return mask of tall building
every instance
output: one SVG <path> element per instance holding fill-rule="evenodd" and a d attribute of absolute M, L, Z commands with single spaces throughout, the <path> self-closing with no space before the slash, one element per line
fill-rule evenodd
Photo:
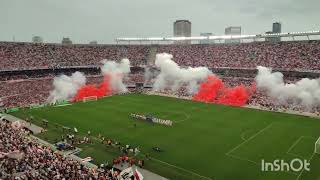
<path fill-rule="evenodd" d="M 282 30 L 281 23 L 279 22 L 275 22 L 274 24 L 273 22 L 272 30 L 273 34 L 277 33 L 281 33 L 282 32 L 281 28 Z M 274 42 L 280 42 L 281 41 L 281 37 L 275 37 L 271 40 Z"/>
<path fill-rule="evenodd" d="M 199 43 L 202 44 L 214 44 L 215 43 L 214 40 L 206 39 L 202 39 L 204 40 L 200 40 Z M 200 36 L 210 38 L 208 37 L 213 36 L 213 33 L 200 33 Z"/>
<path fill-rule="evenodd" d="M 272 31 L 268 31 L 264 34 L 277 34 L 282 32 L 281 28 L 282 30 L 281 24 L 280 22 L 276 22 L 274 23 L 273 23 L 272 27 Z M 264 41 L 269 42 L 279 42 L 281 41 L 281 37 L 268 37 L 264 39 L 266 40 Z"/>
<path fill-rule="evenodd" d="M 65 39 L 65 36 L 62 40 L 62 44 L 67 45 L 68 45 L 72 44 L 72 40 L 71 42 L 70 38 L 66 37 Z"/>
<path fill-rule="evenodd" d="M 275 33 L 281 33 L 281 23 L 280 22 L 277 22 L 273 23 L 273 25 L 272 32 Z"/>
<path fill-rule="evenodd" d="M 32 38 L 32 42 L 35 43 L 43 43 L 43 38 L 39 36 L 33 36 Z"/>
<path fill-rule="evenodd" d="M 188 20 L 178 20 L 174 22 L 174 27 L 173 29 L 174 37 L 191 37 L 191 22 Z M 190 41 L 177 41 L 176 43 L 190 44 L 192 42 Z"/>
<path fill-rule="evenodd" d="M 231 26 L 226 28 L 225 29 L 225 35 L 241 35 L 241 26 Z M 240 43 L 240 39 L 231 39 L 229 40 L 225 40 L 225 43 Z"/>

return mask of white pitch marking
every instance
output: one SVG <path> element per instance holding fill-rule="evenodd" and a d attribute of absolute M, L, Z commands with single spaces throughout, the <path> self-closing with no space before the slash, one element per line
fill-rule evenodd
<path fill-rule="evenodd" d="M 269 128 L 274 124 L 272 123 L 270 124 L 266 127 L 255 134 L 240 144 L 234 148 L 232 149 L 228 152 L 225 154 L 229 154 L 239 148 L 239 147 L 253 139 L 260 134 Z"/>
<path fill-rule="evenodd" d="M 297 139 L 288 150 L 287 153 L 288 153 L 300 142 L 303 137 L 302 135 L 299 139 L 298 137 L 298 141 Z"/>
<path fill-rule="evenodd" d="M 304 171 L 304 168 L 300 173 L 298 177 L 297 176 L 296 180 L 299 180 Z M 310 162 L 313 158 L 315 154 L 314 152 L 313 154 L 310 158 L 308 162 Z"/>

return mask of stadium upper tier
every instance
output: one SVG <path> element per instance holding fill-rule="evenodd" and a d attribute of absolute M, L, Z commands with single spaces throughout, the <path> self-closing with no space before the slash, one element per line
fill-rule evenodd
<path fill-rule="evenodd" d="M 237 68 L 254 68 L 259 65 L 274 68 L 288 70 L 320 70 L 320 41 L 291 41 L 287 42 L 272 43 L 270 42 L 259 42 L 236 44 L 193 45 L 72 45 L 50 44 L 17 43 L 13 42 L 0 42 L 0 70 L 11 70 L 34 69 L 63 67 L 100 65 L 101 59 L 118 60 L 124 58 L 129 58 L 132 66 L 145 65 L 156 55 L 153 53 L 160 53 L 164 52 L 173 54 L 175 60 L 179 65 L 186 66 L 206 66 L 212 68 L 226 67 Z"/>
<path fill-rule="evenodd" d="M 123 58 L 129 58 L 133 66 L 143 64 L 145 64 L 146 57 L 148 54 L 148 48 L 145 46 L 99 45 L 72 45 L 50 44 L 17 43 L 7 42 L 0 42 L 0 70 L 36 69 L 39 68 L 55 68 L 59 67 L 82 66 L 100 65 L 101 60 L 105 59 L 114 60 L 119 60 Z"/>

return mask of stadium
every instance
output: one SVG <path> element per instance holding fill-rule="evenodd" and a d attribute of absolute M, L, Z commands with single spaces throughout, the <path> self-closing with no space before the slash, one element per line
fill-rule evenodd
<path fill-rule="evenodd" d="M 43 42 L 42 38 L 34 35 L 33 42 L 0 41 L 0 179 L 16 180 L 47 179 L 146 180 L 233 180 L 237 179 L 260 180 L 320 180 L 320 48 L 319 31 L 293 32 L 271 32 L 251 35 L 235 34 L 211 35 L 191 36 L 190 21 L 178 20 L 173 24 L 188 23 L 181 31 L 185 31 L 186 36 L 149 37 L 117 37 L 112 44 L 73 44 L 69 38 L 63 38 L 62 43 Z"/>

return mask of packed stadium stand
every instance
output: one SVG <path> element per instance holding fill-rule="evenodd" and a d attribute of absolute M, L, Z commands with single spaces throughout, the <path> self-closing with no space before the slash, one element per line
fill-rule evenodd
<path fill-rule="evenodd" d="M 320 52 L 320 41 L 291 41 L 287 42 L 274 43 L 262 42 L 258 42 L 238 44 L 196 45 L 160 45 L 157 49 L 158 53 L 164 52 L 173 54 L 176 62 L 181 65 L 186 66 L 228 67 L 239 68 L 254 68 L 258 65 L 280 69 L 295 70 L 316 70 L 320 69 L 320 64 L 319 60 Z M 74 45 L 46 44 L 20 43 L 0 42 L 0 66 L 1 70 L 16 70 L 29 69 L 50 68 L 80 66 L 95 66 L 99 65 L 102 59 L 119 60 L 122 58 L 129 58 L 133 66 L 144 65 L 147 59 L 150 47 L 145 45 Z"/>
<path fill-rule="evenodd" d="M 262 66 L 286 70 L 319 70 L 320 66 L 319 56 L 320 58 L 320 41 L 295 41 L 291 42 L 283 42 L 277 43 L 259 42 L 236 44 L 202 45 L 180 46 L 173 45 L 161 46 L 158 48 L 158 52 L 162 53 L 163 52 L 173 54 L 174 58 L 179 65 L 192 66 L 205 66 L 213 68 L 227 67 L 236 68 L 255 68 L 258 66 Z"/>
<path fill-rule="evenodd" d="M 50 44 L 17 43 L 1 42 L 0 45 L 0 70 L 17 70 L 28 69 L 51 68 L 63 67 L 100 65 L 103 59 L 115 60 L 119 60 L 124 57 L 128 58 L 132 61 L 132 65 L 136 65 L 145 64 L 146 57 L 148 54 L 148 48 L 145 46 L 126 46 L 118 45 L 120 46 L 112 45 L 72 45 Z"/>
<path fill-rule="evenodd" d="M 133 85 L 138 82 L 145 82 L 144 75 L 144 67 L 148 65 L 152 66 L 155 54 L 164 52 L 172 54 L 176 62 L 181 66 L 208 66 L 214 73 L 219 74 L 227 86 L 243 85 L 252 86 L 256 72 L 255 68 L 259 65 L 273 68 L 284 72 L 286 82 L 293 82 L 302 77 L 318 77 L 320 66 L 320 41 L 292 41 L 275 43 L 265 42 L 258 42 L 238 44 L 192 45 L 76 45 L 42 44 L 6 42 L 0 42 L 0 105 L 5 108 L 22 107 L 46 102 L 52 87 L 53 78 L 60 74 L 70 74 L 76 71 L 84 72 L 87 77 L 88 84 L 99 84 L 103 78 L 100 74 L 99 68 L 102 59 L 117 60 L 124 58 L 129 58 L 132 66 L 132 73 L 124 80 L 126 85 Z M 64 177 L 68 179 L 113 179 L 111 171 L 107 169 L 101 169 L 97 172 L 92 171 L 76 161 L 64 157 L 54 152 L 49 148 L 41 145 L 30 139 L 27 131 L 16 131 L 10 122 L 0 121 L 0 152 L 8 152 L 0 154 L 0 179 L 10 179 L 14 176 L 18 176 L 22 179 L 60 179 Z M 255 106 L 264 106 L 272 109 L 281 106 L 271 100 L 264 91 L 256 91 L 251 97 L 248 103 Z M 188 96 L 186 89 L 182 88 L 175 92 L 177 96 Z M 302 109 L 291 104 L 290 108 L 298 111 Z M 319 108 L 307 109 L 312 112 L 319 112 Z M 169 90 L 161 93 L 174 93 Z M 282 104 L 281 107 L 289 108 L 290 107 Z M 9 158 L 4 158 L 7 156 L 16 156 Z M 23 153 L 22 157 L 18 154 Z"/>
<path fill-rule="evenodd" d="M 29 137 L 29 132 L 25 130 L 21 130 L 17 131 L 16 127 L 11 123 L 4 121 L 0 121 L 0 179 L 21 179 L 19 180 L 33 179 L 107 179 L 112 180 L 117 178 L 112 176 L 111 171 L 105 168 L 100 168 L 96 171 L 93 171 L 85 166 L 76 161 L 54 152 L 51 148 L 47 147 L 36 142 Z"/>
<path fill-rule="evenodd" d="M 0 85 L 0 95 L 2 103 L 5 107 L 27 106 L 31 104 L 37 104 L 45 102 L 49 94 L 52 84 L 53 77 L 62 73 L 69 74 L 78 70 L 87 74 L 89 83 L 98 83 L 101 79 L 98 68 L 101 64 L 101 59 L 118 60 L 129 57 L 132 67 L 141 67 L 132 72 L 125 81 L 126 84 L 135 84 L 135 82 L 144 82 L 144 66 L 152 64 L 152 59 L 155 53 L 160 53 L 164 52 L 172 54 L 176 62 L 181 66 L 206 66 L 212 69 L 214 73 L 221 75 L 226 80 L 228 84 L 252 83 L 256 73 L 255 68 L 259 65 L 273 68 L 281 71 L 285 71 L 291 81 L 294 81 L 302 77 L 318 77 L 320 66 L 320 41 L 289 41 L 276 43 L 266 42 L 258 42 L 235 44 L 193 45 L 72 45 L 50 44 L 19 43 L 13 42 L 0 42 L 0 68 L 1 72 Z M 262 95 L 263 93 L 258 92 L 252 96 L 249 103 L 261 105 L 272 105 L 269 99 Z M 186 94 L 182 89 L 181 94 Z"/>

